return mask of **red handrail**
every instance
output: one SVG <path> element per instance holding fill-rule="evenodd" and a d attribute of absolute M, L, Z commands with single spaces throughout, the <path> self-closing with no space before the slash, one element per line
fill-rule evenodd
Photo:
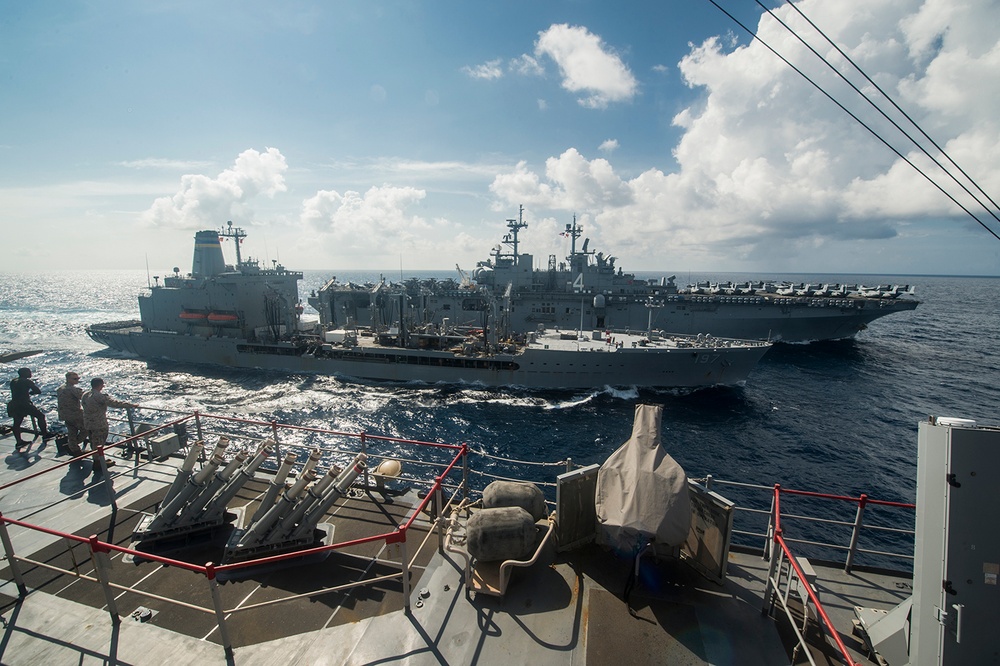
<path fill-rule="evenodd" d="M 814 603 L 816 610 L 836 644 L 846 662 L 850 666 L 862 666 L 854 661 L 833 624 L 819 600 L 812 586 L 807 580 L 804 573 L 790 550 L 780 532 L 775 533 L 775 542 L 779 544 L 788 559 L 789 563 L 794 569 L 799 580 L 803 583 L 810 600 Z"/>
<path fill-rule="evenodd" d="M 812 585 L 808 583 L 804 573 L 796 560 L 784 538 L 781 526 L 781 493 L 806 497 L 839 501 L 846 501 L 862 505 L 871 504 L 893 507 L 915 509 L 915 504 L 871 499 L 864 495 L 857 498 L 853 497 L 782 488 L 779 484 L 775 484 L 773 489 L 774 495 L 774 510 L 773 521 L 774 527 L 773 540 L 781 548 L 799 579 L 803 583 L 809 598 L 813 603 L 828 633 L 833 639 L 846 663 L 851 666 L 861 666 L 852 657 L 822 605 Z"/>
<path fill-rule="evenodd" d="M 353 433 L 309 427 L 281 424 L 282 428 L 303 430 L 332 435 L 449 449 L 456 451 L 455 455 L 442 473 L 436 477 L 430 491 L 405 523 L 386 533 L 343 542 L 222 565 L 208 563 L 204 566 L 181 561 L 101 541 L 94 535 L 85 537 L 49 528 L 0 515 L 0 522 L 15 525 L 72 541 L 89 544 L 91 548 L 105 552 L 114 551 L 157 563 L 164 564 L 202 574 L 213 580 L 216 573 L 240 569 L 261 564 L 266 564 L 383 540 L 387 543 L 406 541 L 406 533 L 434 495 L 440 491 L 444 478 L 454 470 L 458 461 L 468 454 L 467 444 L 457 445 L 422 441 L 362 433 Z M 104 453 L 105 448 L 117 448 L 137 439 L 147 437 L 152 433 L 192 419 L 195 415 L 188 415 L 156 427 L 152 430 L 130 437 L 114 445 L 103 447 L 0 486 L 0 491 L 26 481 L 62 468 L 83 458 Z M 273 423 L 236 417 L 200 414 L 201 417 L 244 424 L 269 426 Z"/>
<path fill-rule="evenodd" d="M 853 502 L 860 502 L 862 497 L 855 497 L 814 492 L 790 489 L 781 489 L 781 492 L 802 496 L 823 499 L 837 500 Z M 915 509 L 916 505 L 914 504 L 866 498 L 866 503 L 893 507 Z M 776 488 L 781 486 L 776 485 Z"/>

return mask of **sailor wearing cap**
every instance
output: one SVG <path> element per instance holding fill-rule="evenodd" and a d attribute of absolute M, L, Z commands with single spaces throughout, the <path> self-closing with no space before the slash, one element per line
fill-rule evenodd
<path fill-rule="evenodd" d="M 65 423 L 68 433 L 67 448 L 74 457 L 82 454 L 82 445 L 85 437 L 84 418 L 81 401 L 84 391 L 78 385 L 80 381 L 80 374 L 71 371 L 66 373 L 66 382 L 57 389 L 57 399 L 58 417 Z"/>

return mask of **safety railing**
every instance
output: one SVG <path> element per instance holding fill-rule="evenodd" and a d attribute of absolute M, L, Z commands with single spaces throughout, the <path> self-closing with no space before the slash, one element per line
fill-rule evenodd
<path fill-rule="evenodd" d="M 846 569 L 849 573 L 866 506 L 879 505 L 911 510 L 915 510 L 915 505 L 871 499 L 864 495 L 852 497 L 786 489 L 775 483 L 773 493 L 768 543 L 765 554 L 770 559 L 762 610 L 762 614 L 769 614 L 777 600 L 782 608 L 797 639 L 792 658 L 793 664 L 800 650 L 804 652 L 810 664 L 816 666 L 816 662 L 809 649 L 805 634 L 809 618 L 808 607 L 811 602 L 815 610 L 818 622 L 825 635 L 832 639 L 844 662 L 849 666 L 861 666 L 853 658 L 823 606 L 812 582 L 815 576 L 803 569 L 808 566 L 808 561 L 793 554 L 789 543 L 817 543 L 812 541 L 786 539 L 782 524 L 783 516 L 781 506 L 782 494 L 827 501 L 855 503 L 858 507 L 848 554 Z M 802 600 L 802 627 L 798 626 L 788 599 L 793 588 Z M 802 515 L 794 515 L 799 519 L 804 519 Z"/>
<path fill-rule="evenodd" d="M 841 542 L 801 538 L 786 538 L 788 543 L 808 547 L 823 556 L 823 560 L 842 562 L 846 573 L 850 573 L 859 560 L 859 556 L 866 556 L 869 561 L 883 561 L 891 564 L 902 563 L 900 568 L 908 570 L 912 565 L 913 529 L 890 526 L 900 524 L 898 517 L 883 512 L 902 510 L 914 516 L 915 504 L 873 499 L 864 494 L 856 497 L 786 489 L 781 489 L 784 494 L 825 502 L 822 511 L 792 513 L 786 512 L 783 517 L 786 522 L 813 528 L 813 532 L 825 535 L 843 534 L 844 538 Z M 744 518 L 738 522 L 744 528 L 734 529 L 733 534 L 747 542 L 763 543 L 763 553 L 766 557 L 770 551 L 774 532 L 775 508 L 773 498 L 775 486 L 769 486 L 716 479 L 710 475 L 699 480 L 710 490 L 727 487 L 746 495 L 759 493 L 760 501 L 736 502 L 735 511 Z M 908 544 L 905 552 L 863 546 L 867 542 L 884 542 L 888 540 L 897 540 Z M 843 519 L 831 518 L 830 502 L 856 506 L 849 519 L 845 511 Z M 762 527 L 762 531 L 746 530 L 745 525 L 755 522 Z M 884 511 L 873 518 L 872 512 L 875 508 Z"/>
<path fill-rule="evenodd" d="M 468 446 L 427 442 L 363 433 L 356 433 L 197 413 L 189 414 L 155 425 L 149 425 L 138 434 L 133 413 L 129 410 L 130 435 L 120 435 L 120 441 L 57 464 L 37 473 L 27 475 L 0 487 L 0 492 L 92 457 L 102 472 L 112 506 L 107 542 L 92 536 L 76 535 L 0 514 L 0 538 L 20 599 L 28 594 L 21 565 L 29 565 L 98 584 L 102 587 L 112 623 L 116 625 L 121 621 L 115 592 L 126 592 L 197 612 L 214 615 L 222 644 L 228 658 L 232 658 L 233 650 L 226 619 L 237 614 L 306 597 L 310 598 L 398 579 L 402 584 L 404 611 L 410 613 L 410 578 L 414 564 L 432 536 L 437 533 L 437 549 L 443 553 L 444 534 L 442 518 L 459 496 L 466 497 L 468 492 Z M 357 442 L 362 452 L 370 452 L 373 443 L 438 451 L 441 463 L 412 458 L 405 460 L 437 469 L 427 493 L 410 511 L 406 521 L 387 532 L 353 540 L 220 565 L 210 562 L 201 565 L 113 544 L 114 519 L 118 510 L 113 484 L 115 478 L 131 473 L 127 469 L 110 475 L 105 460 L 106 450 L 142 448 L 145 440 L 163 431 L 174 431 L 184 423 L 193 426 L 199 439 L 230 432 L 232 426 L 259 428 L 280 448 L 283 438 L 289 447 L 294 437 L 281 437 L 290 433 L 346 438 Z M 305 593 L 288 595 L 268 601 L 224 608 L 218 586 L 218 576 L 238 577 L 240 570 L 321 554 L 381 541 L 387 548 L 396 544 L 399 549 L 400 571 L 354 581 L 345 584 L 311 589 Z M 156 594 L 138 587 L 118 584 L 113 579 L 112 553 L 182 569 L 205 577 L 212 599 L 211 608 Z M 73 570 L 17 554 L 9 532 L 11 526 L 63 539 L 69 544 Z M 432 502 L 433 506 L 431 525 L 411 556 L 407 552 L 408 535 L 418 517 L 426 513 Z M 88 548 L 93 567 L 93 575 L 80 572 L 74 548 L 82 545 Z M 359 450 L 325 446 L 327 454 L 356 454 Z M 238 437 L 252 442 L 264 439 L 243 432 Z M 152 464 L 152 455 L 145 464 L 135 455 L 135 469 Z M 460 471 L 462 477 L 457 483 L 445 484 L 446 480 Z M 445 501 L 445 490 L 452 491 Z M 427 482 L 414 477 L 413 481 Z"/>

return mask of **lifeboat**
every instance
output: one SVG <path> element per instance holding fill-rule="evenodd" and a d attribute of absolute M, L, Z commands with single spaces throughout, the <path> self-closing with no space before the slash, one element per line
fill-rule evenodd
<path fill-rule="evenodd" d="M 207 315 L 208 322 L 218 325 L 231 325 L 237 323 L 239 320 L 239 316 L 233 313 L 217 312 L 212 312 Z"/>
<path fill-rule="evenodd" d="M 193 323 L 204 322 L 209 317 L 208 313 L 192 311 L 183 311 L 177 316 L 182 320 Z"/>

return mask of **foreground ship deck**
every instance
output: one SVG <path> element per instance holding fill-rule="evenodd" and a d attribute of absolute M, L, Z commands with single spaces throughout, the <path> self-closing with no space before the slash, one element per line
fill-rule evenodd
<path fill-rule="evenodd" d="M 4 627 L 0 656 L 4 664 L 51 663 L 108 663 L 164 664 L 182 657 L 190 663 L 467 664 L 526 663 L 549 664 L 605 664 L 627 659 L 636 664 L 788 664 L 792 628 L 763 614 L 768 563 L 759 553 L 730 551 L 723 585 L 710 582 L 679 561 L 643 560 L 642 577 L 624 603 L 632 563 L 592 545 L 562 553 L 546 548 L 535 565 L 517 570 L 504 597 L 469 592 L 464 582 L 461 558 L 438 546 L 428 514 L 416 510 L 421 501 L 413 486 L 394 492 L 384 486 L 352 493 L 332 511 L 337 541 L 358 544 L 294 567 L 257 566 L 247 575 L 224 582 L 216 588 L 232 652 L 224 652 L 210 586 L 204 578 L 178 566 L 125 562 L 121 553 L 110 552 L 110 567 L 96 569 L 87 544 L 70 544 L 63 532 L 127 547 L 140 514 L 153 510 L 174 477 L 177 460 L 119 460 L 110 472 L 111 485 L 92 475 L 92 462 L 56 458 L 53 444 L 36 443 L 29 449 L 9 454 L 0 476 L 2 516 L 47 528 L 46 532 L 10 525 L 8 529 L 29 595 L 20 600 L 8 566 L 3 569 L 0 589 Z M 889 609 L 910 594 L 909 580 L 855 568 L 852 574 L 814 562 L 816 590 L 856 663 L 867 662 L 862 641 L 851 634 L 855 605 Z M 394 530 L 412 518 L 414 523 L 402 558 L 413 557 L 409 597 L 398 575 L 401 557 L 392 544 L 363 538 Z M 225 533 L 209 540 L 193 541 L 171 555 L 181 561 L 218 562 Z M 838 663 L 834 649 L 812 620 L 807 633 L 816 663 Z M 267 478 L 247 484 L 233 503 L 253 507 L 263 493 Z M 113 625 L 100 579 L 113 583 L 120 624 Z M 377 582 L 333 592 L 323 590 L 365 579 Z M 280 605 L 254 607 L 285 598 Z M 33 474 L 27 483 L 8 485 Z"/>

